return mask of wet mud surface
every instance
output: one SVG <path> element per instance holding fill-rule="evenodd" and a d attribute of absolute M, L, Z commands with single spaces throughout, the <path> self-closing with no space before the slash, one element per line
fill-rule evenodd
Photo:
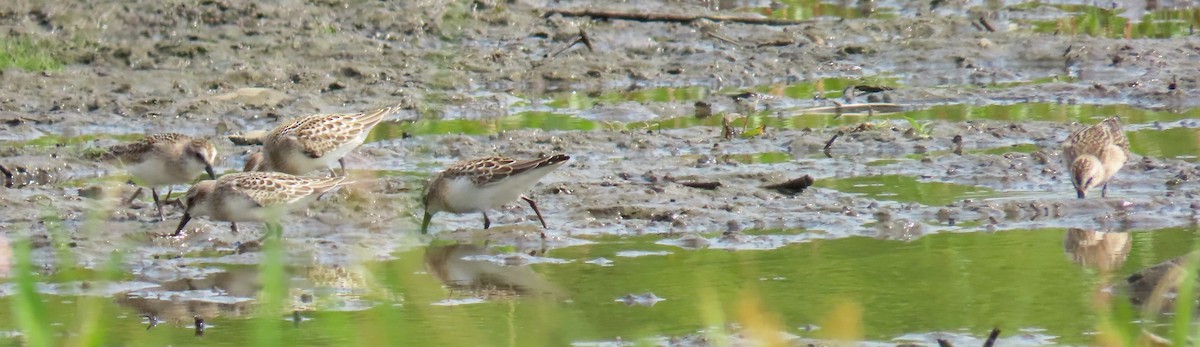
<path fill-rule="evenodd" d="M 121 203 L 136 190 L 121 169 L 96 162 L 94 150 L 151 133 L 171 131 L 213 138 L 222 152 L 224 172 L 237 171 L 250 147 L 227 138 L 273 127 L 284 119 L 312 113 L 355 112 L 396 103 L 405 109 L 384 125 L 404 131 L 381 130 L 347 158 L 353 184 L 290 215 L 283 225 L 288 265 L 334 273 L 309 278 L 355 279 L 355 267 L 434 242 L 460 244 L 425 254 L 429 271 L 453 289 L 493 291 L 486 297 L 563 294 L 523 265 L 556 262 L 545 251 L 651 234 L 672 249 L 770 250 L 796 243 L 861 236 L 906 242 L 940 232 L 992 232 L 1050 228 L 1125 231 L 1196 225 L 1200 166 L 1185 157 L 1156 157 L 1137 150 L 1108 188 L 1108 198 L 1076 199 L 1062 162 L 1060 144 L 1070 132 L 1112 114 L 1035 114 L 1016 117 L 958 114 L 922 117 L 920 111 L 950 105 L 1122 105 L 1169 114 L 1165 116 L 1126 115 L 1126 132 L 1195 131 L 1200 125 L 1185 113 L 1195 107 L 1200 45 L 1193 37 L 1127 39 L 1034 31 L 1029 21 L 1070 17 L 1054 6 L 995 7 L 977 2 L 957 2 L 933 9 L 904 2 L 840 4 L 851 12 L 886 13 L 888 18 L 817 16 L 797 25 L 769 26 L 701 20 L 683 23 L 604 20 L 544 14 L 547 10 L 596 7 L 592 1 L 378 2 L 372 1 L 161 1 L 116 4 L 80 1 L 58 4 L 0 4 L 0 28 L 46 42 L 68 66 L 55 72 L 4 70 L 0 93 L 0 161 L 5 187 L 0 190 L 0 230 L 9 240 L 29 238 L 39 268 L 98 267 L 120 252 L 120 267 L 133 278 L 89 290 L 102 297 L 119 293 L 142 311 L 161 311 L 171 322 L 246 309 L 255 289 L 196 281 L 240 283 L 226 267 L 259 264 L 262 255 L 247 243 L 264 233 L 260 225 L 246 225 L 235 235 L 226 224 L 195 219 L 184 238 L 156 238 L 174 228 L 181 211 L 169 207 L 167 221 L 159 223 L 147 195 L 130 205 Z M 424 179 L 457 160 L 489 155 L 528 158 L 566 152 L 572 160 L 533 189 L 549 228 L 543 242 L 532 210 L 515 202 L 489 214 L 493 228 L 484 233 L 480 215 L 435 215 L 433 237 L 418 234 Z M 760 16 L 770 4 L 698 1 L 605 5 L 611 11 Z M 865 102 L 918 115 L 914 122 L 889 112 L 838 115 L 803 111 Z M 851 100 L 821 79 L 847 80 L 852 85 L 889 87 Z M 435 269 L 467 258 L 472 272 L 494 282 L 475 283 Z M 701 106 L 732 121 L 731 133 L 712 119 L 672 127 L 674 120 L 695 118 Z M 536 111 L 566 116 L 582 128 L 538 126 Z M 641 100 L 631 96 L 641 91 L 699 88 L 699 93 Z M 798 193 L 765 188 L 809 175 L 815 184 Z M 500 123 L 516 114 L 535 121 L 515 128 Z M 610 259 L 592 257 L 568 260 L 611 266 Z M 308 288 L 355 287 L 312 280 Z M 320 307 L 352 309 L 366 303 L 340 302 Z M 804 95 L 789 94 L 785 88 L 812 84 Z M 484 243 L 513 249 L 509 254 L 475 246 Z M 1046 342 L 1039 334 L 1025 334 L 1026 345 Z M 228 289 L 218 296 L 195 289 L 215 286 Z M 571 45 L 585 31 L 592 46 Z M 50 292 L 78 290 L 61 283 Z M 584 99 L 563 108 L 557 101 Z M 1129 4 L 1131 15 L 1146 9 Z"/>

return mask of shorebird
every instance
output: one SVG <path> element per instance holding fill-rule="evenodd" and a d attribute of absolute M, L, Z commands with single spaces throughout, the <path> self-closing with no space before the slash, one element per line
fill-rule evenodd
<path fill-rule="evenodd" d="M 537 159 L 521 161 L 505 157 L 489 157 L 470 160 L 457 163 L 438 174 L 427 186 L 422 199 L 425 210 L 421 227 L 422 233 L 427 233 L 429 224 L 433 215 L 438 212 L 463 213 L 482 212 L 484 221 L 484 229 L 490 228 L 491 223 L 486 211 L 519 198 L 527 202 L 537 216 L 544 229 L 546 224 L 534 200 L 522 194 L 542 178 L 567 162 L 571 157 L 560 154 Z M 543 231 L 541 237 L 546 237 Z"/>
<path fill-rule="evenodd" d="M 216 180 L 206 180 L 193 185 L 188 191 L 185 198 L 185 212 L 175 232 L 171 236 L 179 236 L 190 219 L 196 216 L 208 216 L 211 220 L 231 222 L 231 231 L 238 232 L 236 222 L 255 221 L 277 222 L 286 210 L 304 205 L 315 199 L 321 194 L 343 185 L 344 177 L 319 178 L 295 176 L 283 173 L 269 172 L 251 172 L 225 175 Z"/>
<path fill-rule="evenodd" d="M 163 210 L 163 200 L 169 199 L 171 192 L 170 187 L 162 201 L 156 191 L 157 186 L 189 183 L 201 172 L 206 172 L 212 180 L 216 178 L 213 166 L 217 156 L 217 151 L 214 145 L 205 139 L 199 139 L 176 133 L 152 134 L 136 142 L 109 147 L 101 156 L 103 160 L 114 161 L 124 166 L 131 175 L 150 188 L 160 220 L 165 220 Z M 129 203 L 140 194 L 141 186 L 138 191 L 126 202 Z"/>
<path fill-rule="evenodd" d="M 297 175 L 303 175 L 317 169 L 330 168 L 333 162 L 338 162 L 345 176 L 344 156 L 364 142 L 371 129 L 396 110 L 397 106 L 377 109 L 369 112 L 352 114 L 319 114 L 307 116 L 279 126 L 263 137 L 263 149 L 251 155 L 247 160 L 244 171 L 274 171 Z"/>
<path fill-rule="evenodd" d="M 1071 175 L 1072 182 L 1080 199 L 1085 198 L 1088 189 L 1098 186 L 1102 186 L 1102 197 L 1106 197 L 1107 183 L 1123 166 L 1128 159 L 1129 153 L 1129 143 L 1121 127 L 1119 117 L 1110 117 L 1095 125 L 1079 130 L 1070 135 L 1063 145 L 1063 157 Z"/>

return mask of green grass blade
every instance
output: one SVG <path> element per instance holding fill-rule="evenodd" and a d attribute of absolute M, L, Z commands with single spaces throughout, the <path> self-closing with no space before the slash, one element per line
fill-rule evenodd
<path fill-rule="evenodd" d="M 28 239 L 14 241 L 15 274 L 14 279 L 17 289 L 16 295 L 12 301 L 12 309 L 22 333 L 25 337 L 26 346 L 37 347 L 47 347 L 53 345 L 48 327 L 49 323 L 45 306 L 36 290 L 30 243 Z"/>

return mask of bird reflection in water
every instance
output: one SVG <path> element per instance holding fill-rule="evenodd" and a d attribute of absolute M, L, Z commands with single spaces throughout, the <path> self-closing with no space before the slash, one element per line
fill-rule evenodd
<path fill-rule="evenodd" d="M 1064 240 L 1064 250 L 1072 261 L 1084 267 L 1108 273 L 1118 270 L 1125 262 L 1130 252 L 1132 243 L 1130 234 L 1126 232 L 1106 232 L 1072 228 L 1067 231 Z"/>
<path fill-rule="evenodd" d="M 1106 232 L 1072 228 L 1066 231 L 1063 243 L 1064 249 L 1069 259 L 1086 269 L 1098 271 L 1099 275 L 1093 295 L 1093 302 L 1100 306 L 1107 306 L 1111 302 L 1114 286 L 1114 275 L 1125 262 L 1130 252 L 1132 244 L 1129 232 Z"/>
<path fill-rule="evenodd" d="M 425 263 L 427 270 L 440 280 L 448 289 L 464 291 L 471 295 L 476 295 L 486 298 L 494 297 L 527 296 L 558 298 L 566 296 L 563 290 L 547 280 L 527 266 L 518 266 L 502 265 L 486 260 L 467 260 L 462 258 L 476 256 L 498 256 L 486 247 L 472 244 L 457 244 L 457 245 L 430 247 L 425 251 Z"/>

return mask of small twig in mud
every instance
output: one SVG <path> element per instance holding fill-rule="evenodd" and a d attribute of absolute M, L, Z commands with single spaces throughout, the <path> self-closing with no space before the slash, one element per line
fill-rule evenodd
<path fill-rule="evenodd" d="M 716 189 L 722 185 L 719 181 L 708 182 L 688 181 L 680 181 L 676 182 L 684 186 L 701 189 L 712 190 Z"/>
<path fill-rule="evenodd" d="M 774 40 L 765 42 L 761 42 L 755 45 L 756 48 L 769 47 L 781 47 L 794 45 L 797 43 L 793 40 L 789 39 L 778 39 Z"/>
<path fill-rule="evenodd" d="M 957 135 L 952 139 L 952 143 L 955 144 L 954 154 L 961 156 L 962 155 L 963 145 L 963 140 L 961 135 Z"/>
<path fill-rule="evenodd" d="M 741 44 L 735 40 L 732 39 L 716 33 L 709 32 L 705 34 L 710 37 L 714 38 L 720 41 L 736 46 L 742 46 L 742 44 Z"/>
<path fill-rule="evenodd" d="M 782 183 L 764 186 L 763 188 L 775 190 L 781 193 L 791 195 L 800 194 L 814 183 L 814 179 L 809 175 L 805 175 L 805 176 L 787 181 Z"/>
<path fill-rule="evenodd" d="M 544 13 L 543 17 L 549 17 L 556 14 L 568 17 L 586 17 L 647 22 L 668 22 L 687 23 L 701 19 L 705 19 L 717 22 L 729 22 L 751 24 L 783 26 L 784 25 L 799 25 L 815 23 L 813 21 L 780 19 L 756 17 L 746 17 L 711 15 L 688 15 L 665 13 L 635 13 L 590 9 L 551 9 Z"/>
<path fill-rule="evenodd" d="M 834 119 L 839 119 L 843 114 L 843 104 L 835 100 L 830 99 L 832 100 L 828 100 L 831 102 L 835 105 L 834 110 L 834 115 L 835 113 Z"/>
<path fill-rule="evenodd" d="M 980 25 L 989 32 L 995 32 L 994 28 L 984 17 L 980 17 L 979 20 Z"/>
<path fill-rule="evenodd" d="M 146 329 L 148 331 L 157 326 L 159 322 L 156 316 L 150 315 L 141 315 L 148 320 L 148 325 Z"/>
<path fill-rule="evenodd" d="M 998 328 L 993 328 L 988 338 L 983 345 L 983 347 L 992 347 L 997 339 L 1000 333 L 1000 329 Z"/>
<path fill-rule="evenodd" d="M 580 37 L 579 38 L 579 42 L 581 42 L 588 48 L 589 52 L 594 52 L 594 47 L 590 38 L 590 37 L 584 29 L 580 28 L 579 33 Z"/>
<path fill-rule="evenodd" d="M 1141 334 L 1141 338 L 1139 342 L 1145 342 L 1138 345 L 1145 346 L 1171 346 L 1172 342 L 1169 340 L 1144 329 L 1142 329 Z"/>
<path fill-rule="evenodd" d="M 4 176 L 5 181 L 6 185 L 10 184 L 10 183 L 13 179 L 13 175 L 11 171 L 4 166 L 0 164 L 0 171 Z"/>
<path fill-rule="evenodd" d="M 544 58 L 549 58 L 557 56 L 567 50 L 571 48 L 580 43 L 582 43 L 587 47 L 590 52 L 594 52 L 594 47 L 590 38 L 587 34 L 586 31 L 581 28 L 577 37 L 575 38 L 562 48 L 551 54 L 544 56 Z"/>
<path fill-rule="evenodd" d="M 824 154 L 828 157 L 832 159 L 831 151 L 831 147 L 837 138 L 843 135 L 844 133 L 843 131 L 839 131 L 830 138 L 826 143 L 823 149 Z"/>
<path fill-rule="evenodd" d="M 730 140 L 735 135 L 735 131 L 731 124 L 731 116 L 727 116 L 723 117 L 722 122 L 722 138 L 726 140 Z"/>

